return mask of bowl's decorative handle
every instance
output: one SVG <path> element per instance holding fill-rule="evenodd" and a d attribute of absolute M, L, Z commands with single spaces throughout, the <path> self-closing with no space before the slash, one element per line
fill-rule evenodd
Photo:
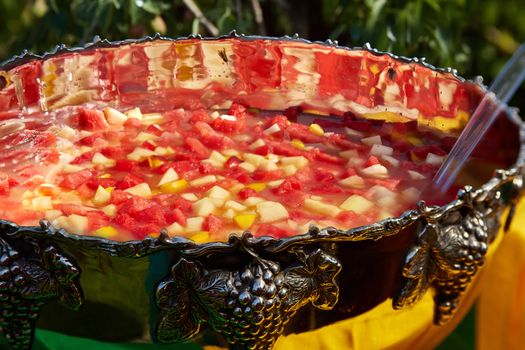
<path fill-rule="evenodd" d="M 233 349 L 270 349 L 277 338 L 283 331 L 285 325 L 298 309 L 311 302 L 317 308 L 329 310 L 337 303 L 339 292 L 335 279 L 341 268 L 341 264 L 333 257 L 319 248 L 308 250 L 302 248 L 294 251 L 294 261 L 286 265 L 263 258 L 244 245 L 245 250 L 250 258 L 244 266 L 234 271 L 207 268 L 199 259 L 180 258 L 171 268 L 171 274 L 159 284 L 156 293 L 156 300 L 160 312 L 154 336 L 158 342 L 167 343 L 188 340 L 199 332 L 201 324 L 207 323 L 215 332 L 221 334 Z"/>
<path fill-rule="evenodd" d="M 11 349 L 16 350 L 25 350 L 31 348 L 34 333 L 35 323 L 39 316 L 40 309 L 47 301 L 57 298 L 65 305 L 75 310 L 81 306 L 83 298 L 78 279 L 80 272 L 78 268 L 52 244 L 47 243 L 43 240 L 19 237 L 18 234 L 24 229 L 12 223 L 0 220 L 0 334 L 4 335 Z"/>
<path fill-rule="evenodd" d="M 444 210 L 438 207 L 428 207 L 422 202 L 418 203 L 418 209 L 422 214 L 422 220 L 416 243 L 408 252 L 403 270 L 403 285 L 393 299 L 393 305 L 395 309 L 400 309 L 411 305 L 419 301 L 431 286 L 435 288 L 434 302 L 435 300 L 434 323 L 438 325 L 444 324 L 452 318 L 465 291 L 478 271 L 484 263 L 484 259 L 489 244 L 494 238 L 499 228 L 499 218 L 504 205 L 499 192 L 479 199 L 468 189 L 459 193 L 461 205 L 450 210 Z"/>

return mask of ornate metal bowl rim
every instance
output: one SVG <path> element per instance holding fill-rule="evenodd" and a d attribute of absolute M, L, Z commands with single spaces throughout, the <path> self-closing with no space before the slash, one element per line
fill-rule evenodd
<path fill-rule="evenodd" d="M 71 241 L 84 247 L 98 249 L 114 256 L 136 258 L 162 250 L 176 248 L 181 257 L 188 256 L 200 256 L 215 252 L 234 252 L 246 245 L 267 253 L 278 253 L 296 245 L 314 243 L 329 243 L 345 241 L 378 240 L 385 237 L 394 235 L 422 218 L 432 222 L 437 220 L 446 213 L 464 206 L 472 206 L 472 201 L 479 201 L 494 195 L 505 185 L 516 181 L 520 182 L 518 187 L 522 187 L 523 170 L 525 162 L 525 125 L 518 116 L 517 109 L 505 106 L 505 110 L 510 119 L 520 128 L 520 150 L 515 164 L 506 170 L 498 169 L 489 181 L 476 190 L 467 185 L 459 191 L 456 199 L 443 206 L 427 207 L 423 201 L 417 202 L 416 209 L 408 210 L 398 217 L 385 219 L 370 225 L 343 230 L 330 227 L 321 229 L 312 225 L 307 233 L 279 239 L 265 236 L 261 237 L 253 237 L 248 231 L 240 235 L 232 234 L 227 242 L 209 242 L 200 244 L 182 237 L 170 237 L 162 231 L 157 238 L 149 238 L 121 242 L 95 236 L 72 234 L 62 229 L 54 229 L 46 219 L 41 221 L 40 226 L 19 226 L 13 223 L 3 221 L 7 235 L 18 236 L 29 234 L 34 236 L 45 235 L 53 235 L 55 240 Z M 471 80 L 463 78 L 452 68 L 439 68 L 427 63 L 424 58 L 411 58 L 373 49 L 368 43 L 361 47 L 350 47 L 339 46 L 337 41 L 327 40 L 325 42 L 302 39 L 298 35 L 277 37 L 239 35 L 234 30 L 230 34 L 217 37 L 203 37 L 196 35 L 174 38 L 165 37 L 158 34 L 137 39 L 128 39 L 120 41 L 111 41 L 95 36 L 93 41 L 82 46 L 69 48 L 64 45 L 58 45 L 51 51 L 38 55 L 25 50 L 0 64 L 0 71 L 10 70 L 23 64 L 38 60 L 44 60 L 65 53 L 72 53 L 101 48 L 112 48 L 124 45 L 149 42 L 157 40 L 176 41 L 196 39 L 206 41 L 226 39 L 255 40 L 270 40 L 296 42 L 307 44 L 315 44 L 350 51 L 364 50 L 378 56 L 386 55 L 398 61 L 417 64 L 423 67 L 439 73 L 450 74 L 460 82 L 475 84 L 486 94 L 487 88 L 482 83 L 481 76 Z"/>

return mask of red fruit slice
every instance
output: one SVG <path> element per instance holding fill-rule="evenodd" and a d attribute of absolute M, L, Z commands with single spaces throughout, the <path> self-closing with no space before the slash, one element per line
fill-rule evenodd
<path fill-rule="evenodd" d="M 258 193 L 254 190 L 250 188 L 244 188 L 237 193 L 238 198 L 242 200 L 244 200 L 250 197 L 256 196 L 257 194 Z"/>
<path fill-rule="evenodd" d="M 208 157 L 210 153 L 210 151 L 197 139 L 193 137 L 187 137 L 185 141 L 187 148 L 200 158 L 203 159 Z"/>
<path fill-rule="evenodd" d="M 97 130 L 107 129 L 109 126 L 106 121 L 103 112 L 99 110 L 83 108 L 79 108 L 77 113 L 78 123 L 78 128 L 80 129 L 92 131 Z"/>
<path fill-rule="evenodd" d="M 59 186 L 63 188 L 72 190 L 77 188 L 88 181 L 93 175 L 93 170 L 89 169 L 85 169 L 74 173 L 63 175 L 62 181 L 60 182 Z"/>
<path fill-rule="evenodd" d="M 127 173 L 125 176 L 122 180 L 116 182 L 115 187 L 118 189 L 123 190 L 137 185 L 144 182 L 145 181 L 141 178 L 132 174 Z"/>
<path fill-rule="evenodd" d="M 203 229 L 206 231 L 210 232 L 210 234 L 215 234 L 215 233 L 219 232 L 223 225 L 223 220 L 220 218 L 214 215 L 209 214 L 206 218 L 203 224 Z"/>
<path fill-rule="evenodd" d="M 110 219 L 104 212 L 96 210 L 91 210 L 87 212 L 88 224 L 88 230 L 92 231 L 96 230 L 101 227 L 108 226 L 110 223 Z"/>

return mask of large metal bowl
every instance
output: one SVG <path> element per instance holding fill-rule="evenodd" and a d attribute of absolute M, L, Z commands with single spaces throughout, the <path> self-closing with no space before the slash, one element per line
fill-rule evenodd
<path fill-rule="evenodd" d="M 476 295 L 477 274 L 489 253 L 497 248 L 500 228 L 509 224 L 523 184 L 523 126 L 516 112 L 506 107 L 502 112 L 486 143 L 476 149 L 477 165 L 472 163 L 462 180 L 466 185 L 450 203 L 442 206 L 426 206 L 424 202 L 414 203 L 414 210 L 369 226 L 343 229 L 311 227 L 305 234 L 281 239 L 252 237 L 249 232 L 231 236 L 229 241 L 198 244 L 181 237 L 169 237 L 165 234 L 140 241 L 118 242 L 96 237 L 73 235 L 42 221 L 40 227 L 23 227 L 2 220 L 0 227 L 0 329 L 13 349 L 25 349 L 31 346 L 35 325 L 67 334 L 111 341 L 151 341 L 163 343 L 191 340 L 204 344 L 252 349 L 270 349 L 279 337 L 278 348 L 306 342 L 320 346 L 329 343 L 325 334 L 344 334 L 354 340 L 355 348 L 390 348 L 424 334 L 418 348 L 433 346 L 457 323 Z M 348 49 L 331 42 L 311 42 L 294 37 L 273 38 L 232 35 L 216 38 L 187 37 L 174 40 L 158 36 L 112 43 L 98 39 L 82 48 L 68 49 L 61 47 L 40 57 L 26 52 L 0 65 L 0 121 L 25 117 L 34 112 L 47 112 L 88 102 L 124 108 L 139 105 L 146 111 L 186 108 L 223 108 L 233 101 L 266 110 L 280 110 L 297 105 L 316 113 L 338 115 L 351 111 L 375 119 L 402 120 L 414 119 L 436 130 L 457 135 L 486 91 L 480 83 L 463 80 L 450 69 L 437 69 L 420 60 L 394 56 L 367 47 Z M 384 339 L 367 347 L 362 338 Z"/>

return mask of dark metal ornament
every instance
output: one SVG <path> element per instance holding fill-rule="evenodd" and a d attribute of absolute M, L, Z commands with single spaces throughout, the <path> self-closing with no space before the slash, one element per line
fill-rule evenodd
<path fill-rule="evenodd" d="M 339 292 L 335 279 L 342 267 L 336 259 L 319 248 L 307 250 L 301 248 L 294 251 L 294 261 L 284 266 L 280 263 L 262 258 L 250 245 L 251 235 L 245 234 L 240 240 L 242 252 L 247 253 L 250 257 L 249 261 L 238 269 L 232 270 L 206 268 L 197 258 L 193 261 L 183 258 L 173 265 L 170 276 L 160 283 L 156 292 L 156 301 L 161 311 L 155 332 L 156 339 L 163 343 L 186 341 L 198 333 L 201 325 L 206 323 L 216 332 L 222 335 L 232 348 L 247 349 L 270 349 L 283 331 L 285 326 L 298 309 L 309 303 L 322 310 L 331 310 L 337 303 Z"/>
<path fill-rule="evenodd" d="M 48 243 L 44 240 L 32 239 L 28 237 L 24 239 L 17 237 L 24 229 L 7 222 L 0 222 L 0 333 L 4 335 L 11 349 L 16 350 L 30 349 L 33 341 L 35 323 L 44 304 L 50 300 L 57 299 L 66 306 L 74 310 L 78 309 L 82 303 L 82 295 L 78 279 L 80 272 L 78 268 L 52 244 Z"/>

